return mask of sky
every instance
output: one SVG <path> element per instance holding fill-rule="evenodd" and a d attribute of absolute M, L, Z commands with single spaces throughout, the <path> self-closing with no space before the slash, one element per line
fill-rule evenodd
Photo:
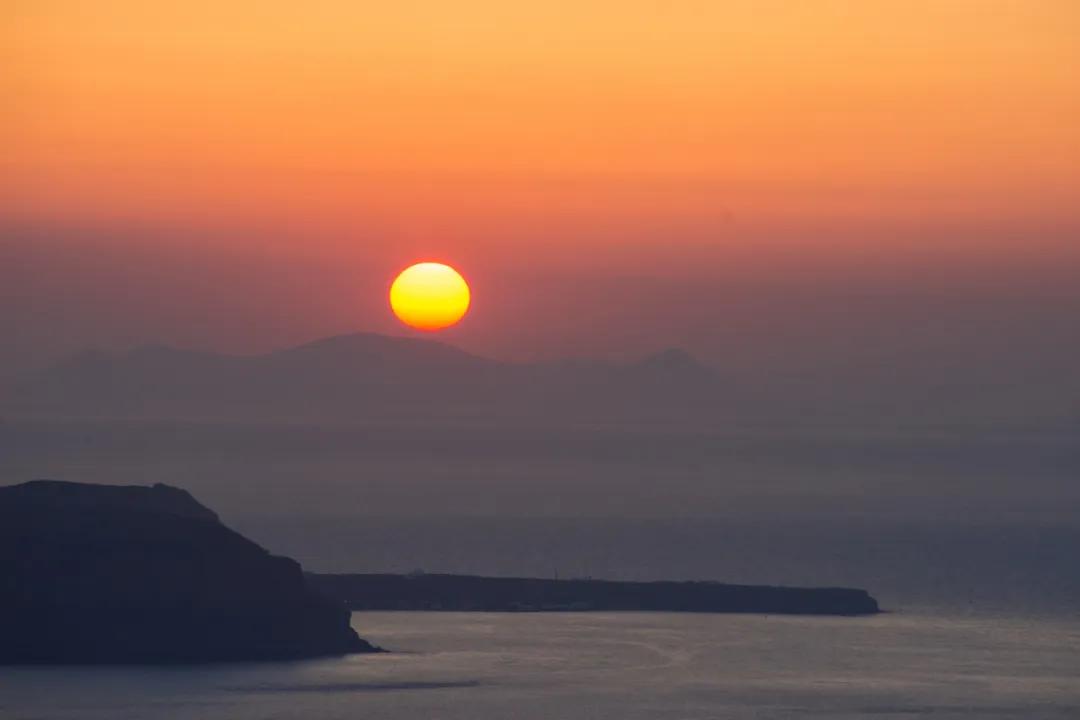
<path fill-rule="evenodd" d="M 577 0 L 573 3 L 407 0 L 391 3 L 255 0 L 185 2 L 17 0 L 0 8 L 0 136 L 0 378 L 13 376 L 88 346 L 119 348 L 151 341 L 232 352 L 257 352 L 351 330 L 405 333 L 387 309 L 386 290 L 397 271 L 416 260 L 441 260 L 459 267 L 474 289 L 470 316 L 442 338 L 479 353 L 520 361 L 571 356 L 626 357 L 679 345 L 720 367 L 889 378 L 947 371 L 998 383 L 1053 382 L 1080 362 L 1080 6 L 1070 0 L 849 2 Z"/>

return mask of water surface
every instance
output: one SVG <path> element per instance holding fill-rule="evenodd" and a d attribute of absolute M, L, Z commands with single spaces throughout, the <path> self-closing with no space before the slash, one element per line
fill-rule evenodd
<path fill-rule="evenodd" d="M 1080 621 L 886 614 L 865 619 L 642 613 L 540 614 L 357 613 L 352 622 L 364 636 L 395 651 L 391 654 L 283 663 L 167 667 L 57 668 L 7 668 L 0 677 L 0 715 L 18 720 L 84 718 L 118 720 L 139 718 L 261 720 L 292 718 L 358 718 L 476 720 L 480 718 L 561 719 L 595 718 L 704 720 L 710 718 L 1070 718 L 1080 716 Z"/>

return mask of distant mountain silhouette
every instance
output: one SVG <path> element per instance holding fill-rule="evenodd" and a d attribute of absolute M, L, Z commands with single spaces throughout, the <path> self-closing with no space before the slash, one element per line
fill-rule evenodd
<path fill-rule="evenodd" d="M 311 590 L 295 560 L 275 556 L 223 525 L 215 514 L 195 501 L 187 492 L 170 486 L 105 486 L 53 481 L 35 481 L 0 489 L 0 663 L 88 663 L 202 661 L 279 659 L 373 651 L 350 627 L 348 613 L 341 604 Z"/>
<path fill-rule="evenodd" d="M 356 332 L 262 355 L 235 356 L 148 345 L 120 354 L 84 353 L 21 382 L 3 396 L 0 409 L 9 414 L 37 416 L 295 420 L 348 420 L 519 415 L 629 419 L 712 413 L 724 398 L 716 373 L 681 350 L 670 349 L 634 363 L 568 362 L 545 364 L 512 364 L 479 357 L 441 342 Z"/>

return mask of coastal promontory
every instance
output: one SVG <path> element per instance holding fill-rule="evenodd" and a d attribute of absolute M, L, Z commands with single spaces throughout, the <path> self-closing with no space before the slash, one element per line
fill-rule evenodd
<path fill-rule="evenodd" d="M 353 610 L 540 612 L 574 611 L 578 612 L 599 611 L 739 613 L 854 616 L 875 614 L 880 611 L 876 599 L 863 589 L 834 587 L 810 588 L 732 584 L 703 581 L 664 581 L 642 582 L 587 579 L 557 579 L 498 577 L 414 573 L 409 575 L 367 574 L 309 575 L 309 581 L 329 596 L 339 599 Z"/>
<path fill-rule="evenodd" d="M 326 597 L 309 586 L 297 561 L 274 555 L 225 526 L 216 515 L 183 490 L 169 486 L 110 486 L 39 480 L 0 489 L 0 663 L 127 663 L 274 660 L 375 651 L 349 625 L 349 611 L 338 601 Z"/>

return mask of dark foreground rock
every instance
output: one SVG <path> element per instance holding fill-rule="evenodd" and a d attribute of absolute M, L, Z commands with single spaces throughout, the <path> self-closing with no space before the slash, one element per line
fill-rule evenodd
<path fill-rule="evenodd" d="M 327 598 L 308 586 L 298 562 L 273 555 L 222 524 L 215 514 L 195 501 L 186 491 L 167 486 L 104 486 L 52 481 L 35 481 L 0 489 L 0 663 L 120 663 L 272 660 L 375 651 L 374 647 L 359 638 L 349 626 L 349 614 L 339 601 Z"/>
<path fill-rule="evenodd" d="M 555 580 L 528 578 L 498 578 L 435 574 L 394 575 L 390 574 L 313 574 L 308 576 L 311 584 L 355 610 L 498 611 L 645 611 L 754 613 L 823 615 L 864 615 L 880 612 L 876 600 L 864 590 L 845 588 L 803 588 L 739 585 L 710 582 L 631 582 L 592 580 Z"/>

